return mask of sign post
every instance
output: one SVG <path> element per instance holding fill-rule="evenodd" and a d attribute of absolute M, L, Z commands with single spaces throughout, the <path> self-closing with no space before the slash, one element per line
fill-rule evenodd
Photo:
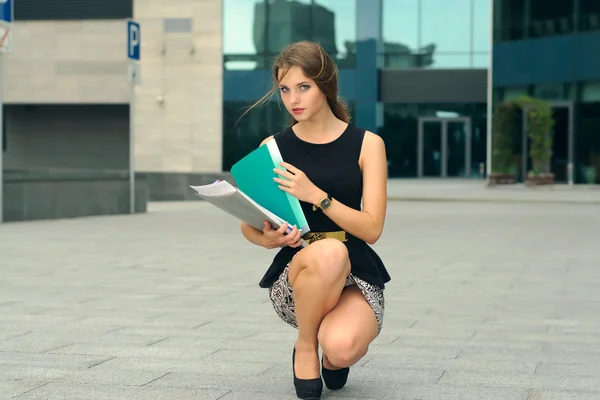
<path fill-rule="evenodd" d="M 139 64 L 140 60 L 141 34 L 140 23 L 129 19 L 127 21 L 127 40 L 128 72 L 128 79 L 130 87 L 130 123 L 129 146 L 129 174 L 130 196 L 130 213 L 135 214 L 135 134 L 135 86 L 140 83 L 140 69 Z"/>
<path fill-rule="evenodd" d="M 2 223 L 4 219 L 3 184 L 4 186 L 3 162 L 4 142 L 6 133 L 4 128 L 3 101 L 3 52 L 11 49 L 13 43 L 9 43 L 11 33 L 10 26 L 14 18 L 14 0 L 0 0 L 0 29 L 0 56 L 0 223 Z"/>

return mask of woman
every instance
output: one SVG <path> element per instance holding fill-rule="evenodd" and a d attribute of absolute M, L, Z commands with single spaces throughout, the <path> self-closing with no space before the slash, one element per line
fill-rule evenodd
<path fill-rule="evenodd" d="M 274 87 L 253 106 L 266 101 L 278 90 L 285 106 L 293 118 L 290 127 L 262 141 L 276 140 L 284 161 L 279 168 L 274 169 L 274 180 L 280 188 L 299 199 L 312 232 L 303 236 L 296 227 L 285 235 L 286 224 L 275 231 L 266 221 L 262 232 L 242 222 L 241 230 L 249 241 L 268 249 L 281 248 L 259 285 L 269 289 L 270 298 L 277 313 L 285 322 L 298 329 L 298 337 L 294 347 L 292 361 L 297 396 L 302 399 L 319 399 L 323 386 L 321 376 L 330 390 L 341 389 L 346 383 L 350 368 L 366 354 L 370 343 L 376 338 L 381 330 L 384 310 L 384 285 L 390 278 L 381 260 L 368 244 L 375 244 L 383 231 L 387 200 L 387 169 L 384 143 L 379 136 L 350 124 L 348 110 L 338 95 L 338 78 L 336 65 L 319 44 L 303 41 L 291 45 L 284 49 L 275 61 L 273 69 Z M 318 355 L 319 343 L 323 351 L 322 361 Z M 310 244 L 301 248 L 303 239 Z"/>

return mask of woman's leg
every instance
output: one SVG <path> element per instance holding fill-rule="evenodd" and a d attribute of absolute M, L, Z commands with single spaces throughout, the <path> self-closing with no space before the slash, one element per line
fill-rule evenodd
<path fill-rule="evenodd" d="M 298 325 L 298 338 L 296 344 L 296 357 L 295 368 L 296 376 L 300 379 L 312 379 L 320 376 L 320 364 L 318 354 L 318 331 L 323 319 L 337 304 L 350 271 L 350 265 L 346 246 L 340 241 L 333 239 L 324 239 L 313 243 L 299 252 L 291 261 L 288 278 L 293 290 L 296 318 Z"/>
<path fill-rule="evenodd" d="M 344 290 L 335 308 L 327 314 L 319 327 L 318 338 L 324 354 L 324 367 L 328 369 L 338 369 L 352 366 L 366 354 L 370 344 L 378 336 L 378 322 L 374 312 L 361 291 L 356 285 L 351 285 Z"/>

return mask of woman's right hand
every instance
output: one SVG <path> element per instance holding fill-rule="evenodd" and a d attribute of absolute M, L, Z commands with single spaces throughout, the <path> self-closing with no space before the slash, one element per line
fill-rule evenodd
<path fill-rule="evenodd" d="M 263 236 L 263 246 L 268 249 L 270 249 L 287 246 L 295 248 L 302 245 L 301 232 L 294 226 L 289 234 L 284 234 L 288 227 L 288 222 L 284 223 L 279 229 L 275 230 L 268 221 L 264 221 Z"/>

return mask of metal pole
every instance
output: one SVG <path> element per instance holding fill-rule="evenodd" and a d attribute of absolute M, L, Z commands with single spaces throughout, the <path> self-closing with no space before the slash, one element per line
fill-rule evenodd
<path fill-rule="evenodd" d="M 130 86 L 130 123 L 129 146 L 129 175 L 130 197 L 130 213 L 134 214 L 135 212 L 135 154 L 134 150 L 135 124 L 135 70 L 133 67 L 132 72 Z"/>
<path fill-rule="evenodd" d="M 4 222 L 3 221 L 4 207 L 3 196 L 3 192 L 4 178 L 3 169 L 4 136 L 7 135 L 4 128 L 3 103 L 3 57 L 0 51 L 0 143 L 2 143 L 2 146 L 0 146 L 0 223 Z"/>
<path fill-rule="evenodd" d="M 494 0 L 489 0 L 489 5 L 490 9 L 489 16 L 489 63 L 487 77 L 487 136 L 486 173 L 487 179 L 489 183 L 489 177 L 492 172 L 492 125 L 493 103 L 493 87 L 492 83 L 493 77 L 493 47 L 494 25 Z"/>

